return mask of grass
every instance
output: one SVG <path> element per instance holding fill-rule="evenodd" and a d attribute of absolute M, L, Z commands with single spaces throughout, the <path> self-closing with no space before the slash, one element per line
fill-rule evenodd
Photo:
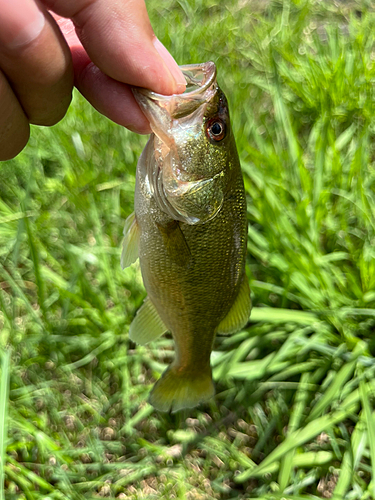
<path fill-rule="evenodd" d="M 14 160 L 0 166 L 0 482 L 0 497 L 10 500 L 125 498 L 233 499 L 292 500 L 324 498 L 355 500 L 374 499 L 375 441 L 374 425 L 375 321 L 375 155 L 374 144 L 375 14 L 370 3 L 337 3 L 299 0 L 268 3 L 150 0 L 147 5 L 155 31 L 181 64 L 215 60 L 220 83 L 228 97 L 247 190 L 249 227 L 247 268 L 254 304 L 251 320 L 244 331 L 217 339 L 211 361 L 218 395 L 205 406 L 173 415 L 159 414 L 146 402 L 150 387 L 173 357 L 173 343 L 169 335 L 141 348 L 128 340 L 128 327 L 145 294 L 137 264 L 122 272 L 119 265 L 123 223 L 132 210 L 136 162 L 146 140 L 113 124 L 91 109 L 77 93 L 66 119 L 51 129 L 34 128 L 28 148 Z"/>

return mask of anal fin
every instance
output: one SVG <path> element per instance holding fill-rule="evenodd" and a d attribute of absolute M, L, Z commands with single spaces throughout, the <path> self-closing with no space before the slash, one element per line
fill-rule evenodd
<path fill-rule="evenodd" d="M 124 237 L 122 248 L 121 260 L 121 264 L 122 270 L 129 266 L 133 263 L 138 259 L 139 249 L 139 227 L 136 220 L 135 214 L 134 212 L 126 219 L 123 233 Z"/>
<path fill-rule="evenodd" d="M 149 298 L 146 298 L 143 304 L 137 312 L 137 313 L 129 328 L 129 338 L 138 344 L 143 345 L 159 337 L 168 330 Z"/>
<path fill-rule="evenodd" d="M 228 334 L 236 332 L 245 326 L 250 315 L 252 302 L 251 304 L 250 289 L 246 275 L 244 275 L 238 295 L 232 307 L 226 317 L 221 322 L 218 327 L 217 333 L 222 334 Z"/>

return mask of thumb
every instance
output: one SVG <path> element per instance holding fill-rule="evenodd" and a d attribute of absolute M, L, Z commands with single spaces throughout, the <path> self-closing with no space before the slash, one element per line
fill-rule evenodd
<path fill-rule="evenodd" d="M 43 4 L 49 9 L 61 16 L 72 19 L 75 26 L 76 32 L 91 61 L 107 75 L 118 81 L 147 88 L 158 93 L 166 94 L 179 93 L 185 90 L 186 82 L 177 64 L 169 53 L 155 36 L 149 20 L 144 0 L 42 0 Z"/>

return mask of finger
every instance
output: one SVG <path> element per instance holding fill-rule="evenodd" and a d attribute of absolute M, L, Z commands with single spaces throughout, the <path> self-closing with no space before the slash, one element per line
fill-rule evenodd
<path fill-rule="evenodd" d="M 113 79 L 133 85 L 145 87 L 159 93 L 168 94 L 183 92 L 186 86 L 185 80 L 177 65 L 171 56 L 156 37 L 150 24 L 145 5 L 143 0 L 67 0 L 42 0 L 45 6 L 63 17 L 71 18 L 75 25 L 78 36 L 90 58 L 102 71 Z"/>
<path fill-rule="evenodd" d="M 18 98 L 30 122 L 39 125 L 52 125 L 63 117 L 70 103 L 73 84 L 73 70 L 69 48 L 57 25 L 47 11 L 41 11 L 33 0 L 0 0 L 0 67 L 5 74 L 14 92 Z"/>
<path fill-rule="evenodd" d="M 29 138 L 29 125 L 27 117 L 25 115 L 4 74 L 0 72 L 0 161 L 11 159 L 19 153 L 25 146 Z"/>
<path fill-rule="evenodd" d="M 149 123 L 137 104 L 129 86 L 112 79 L 106 75 L 96 66 L 91 61 L 80 74 L 77 75 L 77 87 L 87 100 L 100 112 L 115 122 L 135 132 L 142 134 L 149 134 L 151 131 Z"/>
<path fill-rule="evenodd" d="M 98 111 L 117 123 L 135 132 L 142 134 L 147 134 L 151 133 L 149 123 L 137 104 L 129 86 L 113 79 L 104 74 L 90 59 L 78 38 L 71 20 L 55 15 L 53 15 L 66 40 L 71 50 L 75 76 L 75 85 L 82 94 Z"/>

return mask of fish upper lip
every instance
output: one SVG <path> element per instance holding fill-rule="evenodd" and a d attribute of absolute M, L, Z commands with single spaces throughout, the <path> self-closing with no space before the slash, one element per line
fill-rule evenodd
<path fill-rule="evenodd" d="M 132 88 L 133 92 L 138 103 L 149 119 L 146 103 L 151 101 L 160 109 L 165 109 L 172 119 L 184 117 L 189 115 L 202 104 L 210 101 L 216 90 L 216 65 L 211 61 L 204 63 L 179 66 L 185 77 L 187 84 L 187 89 L 184 93 L 180 94 L 165 95 L 156 93 L 147 89 L 136 87 Z M 189 87 L 194 87 L 190 91 Z"/>
<path fill-rule="evenodd" d="M 190 99 L 200 95 L 206 91 L 216 80 L 216 67 L 214 62 L 209 61 L 205 63 L 184 65 L 178 66 L 184 75 L 187 85 L 194 85 L 198 87 L 190 91 L 187 89 L 184 93 L 180 94 L 165 95 L 156 93 L 152 91 L 142 88 L 137 88 L 137 91 L 154 100 L 161 101 L 169 100 L 173 97 L 177 97 L 183 99 Z M 200 72 L 203 76 L 202 84 L 198 79 L 194 77 L 194 74 L 200 74 Z"/>

